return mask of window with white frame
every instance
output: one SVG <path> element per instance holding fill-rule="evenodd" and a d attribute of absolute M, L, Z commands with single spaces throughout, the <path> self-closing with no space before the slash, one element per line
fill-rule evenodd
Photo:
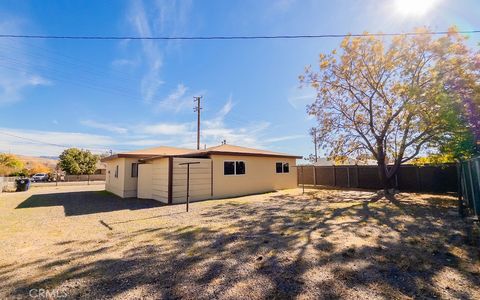
<path fill-rule="evenodd" d="M 244 175 L 246 172 L 246 165 L 244 161 L 224 161 L 224 175 Z"/>
<path fill-rule="evenodd" d="M 276 162 L 276 173 L 280 173 L 278 174 L 285 173 L 289 173 L 289 163 L 283 162 Z"/>
<path fill-rule="evenodd" d="M 115 178 L 118 178 L 119 171 L 119 167 L 120 166 L 116 165 L 115 170 L 115 176 L 114 174 Z"/>

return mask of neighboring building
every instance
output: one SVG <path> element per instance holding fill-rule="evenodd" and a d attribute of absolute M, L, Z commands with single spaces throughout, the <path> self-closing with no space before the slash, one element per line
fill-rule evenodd
<path fill-rule="evenodd" d="M 334 165 L 332 161 L 331 161 L 326 158 L 318 158 L 317 161 L 312 164 L 312 165 L 317 166 L 332 166 Z"/>
<path fill-rule="evenodd" d="M 372 159 L 358 159 L 348 158 L 347 160 L 340 164 L 335 164 L 338 165 L 377 165 L 377 161 Z"/>
<path fill-rule="evenodd" d="M 246 195 L 297 187 L 297 179 L 296 160 L 303 157 L 287 154 L 230 145 L 221 145 L 201 150 L 194 150 L 170 147 L 160 147 L 116 154 L 102 159 L 107 165 L 106 190 L 111 192 L 121 197 L 136 197 L 146 199 L 153 199 L 166 203 L 181 203 L 186 201 L 186 188 L 187 166 L 180 163 L 189 162 L 199 162 L 190 166 L 190 197 L 193 201 Z"/>
<path fill-rule="evenodd" d="M 104 163 L 99 161 L 96 165 L 96 169 L 94 174 L 97 175 L 106 175 L 107 169 L 106 171 L 107 167 L 106 163 Z"/>
<path fill-rule="evenodd" d="M 318 158 L 317 162 L 312 163 L 311 165 L 316 166 L 330 166 L 337 165 L 335 166 L 348 165 L 377 165 L 377 161 L 370 159 L 364 159 L 364 160 L 348 158 L 344 161 L 340 163 L 339 162 L 335 162 L 326 158 Z"/>

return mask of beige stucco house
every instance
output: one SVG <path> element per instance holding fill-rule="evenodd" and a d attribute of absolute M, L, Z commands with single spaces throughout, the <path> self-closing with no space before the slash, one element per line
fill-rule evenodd
<path fill-rule="evenodd" d="M 201 150 L 194 150 L 171 147 L 158 147 L 116 154 L 102 159 L 107 165 L 106 190 L 124 198 L 131 197 L 136 197 L 144 199 L 152 199 L 171 204 L 186 202 L 186 190 L 187 166 L 181 164 L 187 162 L 199 162 L 190 166 L 190 197 L 192 201 L 245 195 L 297 187 L 296 159 L 300 159 L 300 156 L 236 146 L 226 144 Z"/>

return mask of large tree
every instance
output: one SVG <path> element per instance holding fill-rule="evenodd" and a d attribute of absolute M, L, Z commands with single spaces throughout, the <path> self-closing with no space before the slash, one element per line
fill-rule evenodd
<path fill-rule="evenodd" d="M 460 106 L 463 110 L 467 105 L 462 102 L 466 95 L 472 96 L 472 87 L 478 85 L 479 77 L 479 56 L 471 51 L 465 44 L 465 38 L 452 29 L 444 36 L 436 38 L 425 29 L 419 29 L 416 35 L 402 35 L 386 39 L 372 36 L 362 37 L 347 37 L 340 43 L 340 51 L 335 50 L 328 54 L 321 54 L 319 58 L 319 70 L 314 70 L 310 65 L 300 77 L 301 84 L 312 86 L 317 92 L 317 99 L 307 108 L 308 114 L 316 116 L 318 123 L 317 130 L 323 137 L 332 157 L 371 155 L 377 160 L 379 176 L 385 187 L 388 188 L 400 165 L 414 158 L 426 148 L 439 146 L 451 130 L 451 116 Z"/>
<path fill-rule="evenodd" d="M 99 158 L 99 156 L 91 153 L 90 151 L 76 148 L 70 148 L 63 151 L 60 156 L 59 167 L 68 174 L 77 175 L 89 175 L 94 174 Z"/>

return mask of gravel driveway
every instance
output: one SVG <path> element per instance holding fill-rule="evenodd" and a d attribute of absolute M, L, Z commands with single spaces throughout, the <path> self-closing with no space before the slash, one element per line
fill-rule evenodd
<path fill-rule="evenodd" d="M 361 191 L 321 190 L 308 190 L 306 196 L 295 190 L 222 200 L 203 201 L 191 204 L 189 213 L 185 213 L 185 205 L 166 206 L 154 201 L 119 198 L 103 191 L 103 186 L 35 187 L 28 192 L 0 194 L 0 298 L 27 298 L 40 295 L 61 298 L 70 298 L 233 299 L 296 298 L 300 299 L 363 298 L 373 299 L 408 298 L 480 299 L 480 266 L 477 249 L 465 244 L 464 225 L 457 215 L 455 197 L 435 195 L 399 194 L 394 202 L 376 198 L 374 193 Z"/>

